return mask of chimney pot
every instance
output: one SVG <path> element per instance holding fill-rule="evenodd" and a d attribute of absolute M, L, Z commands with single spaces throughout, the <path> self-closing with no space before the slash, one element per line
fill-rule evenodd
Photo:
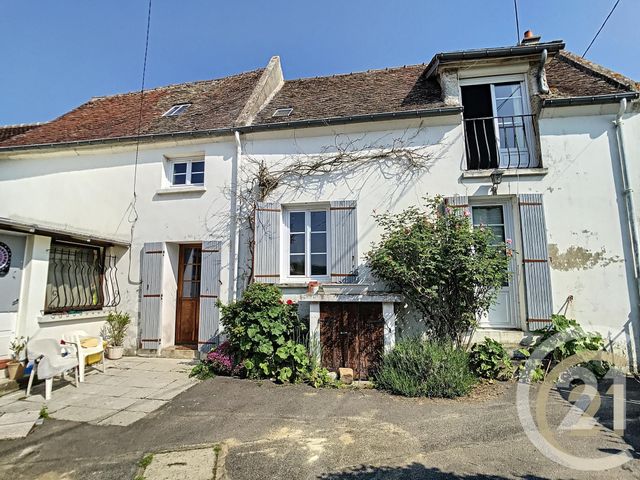
<path fill-rule="evenodd" d="M 540 42 L 541 36 L 537 35 L 534 34 L 532 30 L 528 30 L 524 33 L 523 38 L 520 43 L 520 45 L 527 45 L 536 44 Z"/>

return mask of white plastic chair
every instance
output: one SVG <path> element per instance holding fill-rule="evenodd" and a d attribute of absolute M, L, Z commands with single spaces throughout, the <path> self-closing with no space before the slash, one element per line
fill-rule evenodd
<path fill-rule="evenodd" d="M 32 369 L 29 378 L 26 394 L 27 398 L 30 394 L 34 377 L 37 373 L 38 379 L 45 379 L 45 400 L 50 400 L 52 395 L 53 377 L 57 375 L 63 375 L 67 371 L 74 370 L 75 376 L 75 386 L 78 387 L 78 360 L 73 347 L 62 347 L 56 339 L 48 338 L 30 340 L 27 345 L 27 358 L 32 365 Z"/>
<path fill-rule="evenodd" d="M 101 358 L 102 372 L 104 373 L 106 369 L 105 364 L 105 354 L 103 344 L 103 340 L 101 336 L 90 336 L 85 331 L 77 330 L 78 331 L 73 331 L 63 335 L 63 340 L 67 343 L 74 345 L 77 352 L 79 367 L 79 381 L 84 383 L 85 363 L 85 357 L 96 354 L 101 354 Z M 82 347 L 81 343 L 83 339 L 88 339 L 91 338 L 97 338 L 97 346 L 93 347 Z"/>

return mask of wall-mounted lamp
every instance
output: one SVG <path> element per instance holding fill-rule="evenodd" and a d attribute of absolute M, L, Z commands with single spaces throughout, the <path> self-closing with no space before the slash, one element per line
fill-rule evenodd
<path fill-rule="evenodd" d="M 504 173 L 504 170 L 496 169 L 491 173 L 490 178 L 492 183 L 491 192 L 492 195 L 497 195 L 498 185 L 502 182 L 502 178 Z"/>

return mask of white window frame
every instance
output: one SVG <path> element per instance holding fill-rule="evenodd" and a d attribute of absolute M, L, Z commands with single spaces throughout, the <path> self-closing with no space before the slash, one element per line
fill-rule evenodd
<path fill-rule="evenodd" d="M 177 116 L 185 112 L 192 104 L 190 103 L 181 103 L 183 104 L 178 104 L 174 105 L 162 115 L 166 117 L 171 116 Z"/>
<path fill-rule="evenodd" d="M 283 234 L 281 242 L 282 248 L 281 276 L 283 280 L 294 283 L 297 282 L 303 283 L 311 280 L 324 281 L 329 281 L 331 277 L 331 252 L 330 229 L 330 210 L 329 205 L 294 205 L 283 207 L 282 214 L 282 230 Z M 317 212 L 320 211 L 325 212 L 326 218 L 326 232 L 325 230 L 326 242 L 327 270 L 326 275 L 311 275 L 311 212 Z M 305 212 L 305 275 L 290 275 L 290 214 L 296 212 Z"/>
<path fill-rule="evenodd" d="M 176 158 L 170 160 L 169 177 L 169 183 L 171 187 L 178 188 L 188 186 L 204 186 L 206 178 L 206 163 L 204 158 L 200 157 L 194 158 Z M 203 182 L 193 183 L 191 178 L 192 174 L 192 165 L 197 162 L 201 162 L 204 164 L 203 177 Z M 174 184 L 175 168 L 176 164 L 186 164 L 186 178 L 184 184 Z"/>
<path fill-rule="evenodd" d="M 490 85 L 491 99 L 493 112 L 492 117 L 498 117 L 497 106 L 495 95 L 495 84 L 508 83 L 515 83 L 519 82 L 521 86 L 523 115 L 531 115 L 531 100 L 528 87 L 526 74 L 507 74 L 481 77 L 465 78 L 459 79 L 459 98 L 462 99 L 462 91 L 461 87 L 475 85 Z M 525 124 L 526 135 L 531 139 L 528 151 L 529 158 L 529 162 L 534 161 L 539 164 L 536 168 L 542 167 L 537 157 L 536 144 L 536 139 L 530 124 Z M 498 162 L 502 162 L 503 152 L 509 153 L 507 149 L 501 146 L 500 139 L 500 131 L 497 118 L 494 121 L 494 129 L 496 137 L 496 143 L 499 149 L 501 158 Z M 515 158 L 518 154 L 517 151 L 511 155 Z"/>

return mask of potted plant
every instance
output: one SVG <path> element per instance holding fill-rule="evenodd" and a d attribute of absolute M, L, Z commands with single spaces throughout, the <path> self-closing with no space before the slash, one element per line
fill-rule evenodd
<path fill-rule="evenodd" d="M 22 336 L 13 339 L 10 343 L 10 349 L 13 353 L 12 355 L 13 359 L 7 363 L 8 376 L 10 380 L 18 380 L 23 376 L 24 370 L 24 364 L 21 357 L 26 347 L 26 339 Z"/>
<path fill-rule="evenodd" d="M 122 358 L 124 349 L 123 346 L 126 335 L 127 329 L 131 322 L 130 316 L 128 313 L 116 312 L 110 312 L 106 320 L 105 331 L 105 335 L 108 341 L 107 354 L 107 358 L 114 360 Z"/>

